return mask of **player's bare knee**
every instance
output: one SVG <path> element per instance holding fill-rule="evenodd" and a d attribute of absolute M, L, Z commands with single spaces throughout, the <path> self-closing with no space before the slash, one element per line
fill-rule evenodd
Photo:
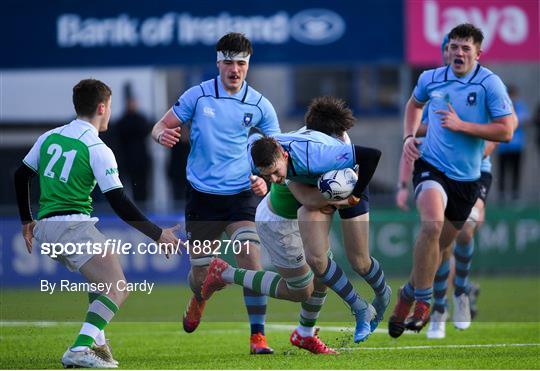
<path fill-rule="evenodd" d="M 457 235 L 456 240 L 456 241 L 458 244 L 465 245 L 470 243 L 473 237 L 473 234 L 468 232 L 468 230 L 463 230 Z"/>
<path fill-rule="evenodd" d="M 421 223 L 420 232 L 421 234 L 427 238 L 429 238 L 438 239 L 441 234 L 443 228 L 443 224 L 442 222 L 434 221 L 426 221 Z"/>
<path fill-rule="evenodd" d="M 309 270 L 304 273 L 294 277 L 287 277 L 283 279 L 287 288 L 288 296 L 289 300 L 300 302 L 307 300 L 311 295 L 313 291 L 313 280 L 314 276 L 313 271 Z"/>
<path fill-rule="evenodd" d="M 321 256 L 306 256 L 306 260 L 312 271 L 318 276 L 319 276 L 323 275 L 327 267 L 328 263 L 328 259 L 327 255 L 323 255 Z"/>
<path fill-rule="evenodd" d="M 369 271 L 371 267 L 371 261 L 368 255 L 367 258 L 362 256 L 358 258 L 351 262 L 352 267 L 355 272 L 361 275 L 365 275 L 370 272 Z"/>

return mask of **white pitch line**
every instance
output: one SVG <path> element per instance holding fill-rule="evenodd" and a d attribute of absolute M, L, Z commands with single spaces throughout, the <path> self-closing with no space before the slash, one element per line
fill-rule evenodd
<path fill-rule="evenodd" d="M 26 326 L 37 327 L 44 327 L 65 326 L 81 324 L 78 322 L 69 322 L 47 321 L 0 321 L 0 327 L 22 327 Z M 264 327 L 279 331 L 293 331 L 298 326 L 294 325 L 278 324 L 267 323 Z M 320 326 L 320 329 L 323 330 L 337 332 L 348 332 L 353 331 L 353 326 L 348 327 L 332 326 Z M 387 333 L 387 329 L 381 328 L 375 329 L 375 333 Z M 205 331 L 211 332 L 220 331 L 217 330 L 205 329 Z M 409 335 L 413 334 L 416 335 L 416 333 L 408 332 L 403 333 Z M 233 331 L 231 330 L 222 330 L 225 331 Z M 116 323 L 122 323 L 121 321 Z"/>
<path fill-rule="evenodd" d="M 46 321 L 0 321 L 0 327 L 22 327 L 26 326 L 37 327 L 52 327 L 62 325 L 71 325 L 80 324 L 80 322 L 68 322 Z"/>
<path fill-rule="evenodd" d="M 336 350 L 345 351 L 351 351 L 374 350 L 400 350 L 423 349 L 460 348 L 481 348 L 504 347 L 523 347 L 540 346 L 540 343 L 524 343 L 508 344 L 500 343 L 498 344 L 458 344 L 423 346 L 412 346 L 390 347 L 363 347 L 361 346 L 353 348 L 336 348 Z"/>

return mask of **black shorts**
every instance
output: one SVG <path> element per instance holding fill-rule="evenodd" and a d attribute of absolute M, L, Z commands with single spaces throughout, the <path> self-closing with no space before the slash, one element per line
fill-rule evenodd
<path fill-rule="evenodd" d="M 225 229 L 225 227 L 233 222 L 242 221 L 254 221 L 256 210 L 261 198 L 255 195 L 251 190 L 243 191 L 237 194 L 229 195 L 218 195 L 200 192 L 196 190 L 188 183 L 187 186 L 187 202 L 185 210 L 186 224 L 186 230 L 188 234 L 188 239 L 192 241 L 197 240 L 201 241 L 218 239 Z"/>
<path fill-rule="evenodd" d="M 491 187 L 492 181 L 492 175 L 491 173 L 482 171 L 481 176 L 477 182 L 478 182 L 479 188 L 479 193 L 478 198 L 479 198 L 485 203 Z"/>
<path fill-rule="evenodd" d="M 352 207 L 341 209 L 339 209 L 339 214 L 342 219 L 350 219 L 355 217 L 361 215 L 365 214 L 369 212 L 369 185 L 360 196 L 360 202 L 356 205 Z"/>
<path fill-rule="evenodd" d="M 458 181 L 450 179 L 446 175 L 423 159 L 417 159 L 415 163 L 413 175 L 413 183 L 416 196 L 421 190 L 417 188 L 420 183 L 428 180 L 432 180 L 440 184 L 446 193 L 448 200 L 445 212 L 445 217 L 458 229 L 462 228 L 479 196 L 479 181 Z"/>

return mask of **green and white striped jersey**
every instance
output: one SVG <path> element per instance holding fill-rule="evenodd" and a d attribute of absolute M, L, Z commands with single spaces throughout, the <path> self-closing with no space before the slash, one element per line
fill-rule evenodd
<path fill-rule="evenodd" d="M 92 211 L 92 199 L 90 195 L 96 184 L 96 180 L 103 194 L 112 189 L 124 187 L 120 181 L 116 159 L 111 149 L 105 145 L 98 135 L 97 129 L 88 122 L 76 118 L 68 124 L 49 131 L 41 135 L 23 160 L 24 163 L 38 173 L 41 191 L 39 205 L 38 219 L 51 213 L 66 211 L 77 211 L 83 214 L 90 215 Z"/>

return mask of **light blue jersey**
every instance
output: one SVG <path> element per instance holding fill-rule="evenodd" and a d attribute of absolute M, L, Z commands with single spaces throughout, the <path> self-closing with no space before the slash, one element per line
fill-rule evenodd
<path fill-rule="evenodd" d="M 488 156 L 483 158 L 481 164 L 481 172 L 491 173 L 492 168 L 491 155 Z"/>
<path fill-rule="evenodd" d="M 491 173 L 492 165 L 491 160 L 491 156 L 487 156 L 482 158 L 481 167 L 480 171 L 483 172 Z M 422 113 L 421 124 L 424 125 L 428 125 L 429 123 L 428 121 L 429 103 L 424 106 L 424 108 Z M 422 142 L 425 138 L 416 138 Z"/>
<path fill-rule="evenodd" d="M 438 110 L 449 110 L 448 103 L 452 105 L 460 119 L 469 122 L 484 124 L 496 118 L 512 114 L 512 104 L 508 96 L 505 86 L 498 76 L 478 64 L 469 74 L 460 78 L 456 77 L 450 67 L 442 67 L 426 71 L 422 73 L 414 90 L 414 97 L 418 102 L 425 103 L 429 102 L 428 119 L 430 126 L 426 138 L 421 146 L 422 158 L 444 173 L 449 178 L 460 181 L 472 181 L 480 178 L 480 166 L 484 149 L 484 139 L 454 132 L 441 126 L 441 115 L 434 112 Z"/>
<path fill-rule="evenodd" d="M 274 135 L 273 136 L 289 155 L 288 166 L 287 179 L 307 184 L 316 185 L 319 176 L 328 171 L 347 168 L 353 168 L 356 163 L 354 145 L 345 143 L 335 138 L 318 131 L 310 130 L 304 127 L 296 131 Z M 251 137 L 250 143 L 257 139 L 256 135 Z M 258 172 L 252 165 L 254 173 Z"/>
<path fill-rule="evenodd" d="M 522 127 L 522 124 L 527 122 L 530 118 L 530 113 L 528 107 L 523 100 L 518 99 L 513 102 L 516 115 L 519 123 L 518 127 L 514 131 L 513 136 L 510 142 L 506 143 L 500 143 L 498 147 L 499 153 L 510 153 L 523 152 L 525 145 L 525 134 Z"/>
<path fill-rule="evenodd" d="M 219 76 L 191 88 L 184 93 L 171 109 L 182 123 L 191 122 L 190 140 L 191 148 L 187 163 L 187 179 L 196 190 L 207 193 L 225 195 L 236 194 L 242 191 L 250 189 L 250 165 L 245 153 L 249 130 L 253 127 L 257 127 L 264 133 L 268 135 L 280 133 L 279 125 L 276 113 L 270 102 L 257 91 L 244 82 L 242 87 L 235 95 L 230 95 L 225 91 Z"/>

